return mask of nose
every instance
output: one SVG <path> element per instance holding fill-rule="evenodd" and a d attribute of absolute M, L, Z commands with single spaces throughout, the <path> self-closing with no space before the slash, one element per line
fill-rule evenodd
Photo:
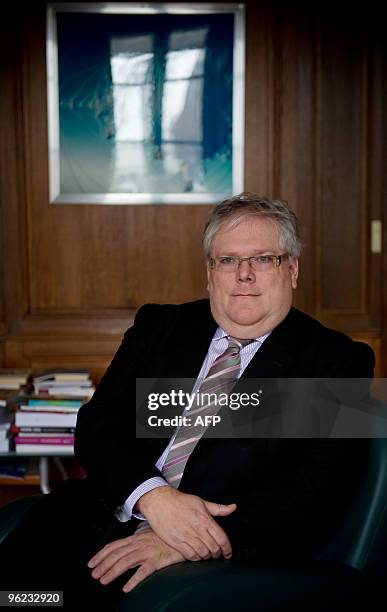
<path fill-rule="evenodd" d="M 238 268 L 237 273 L 238 281 L 247 282 L 254 282 L 255 280 L 255 274 L 251 266 L 250 265 L 248 260 L 242 260 Z"/>

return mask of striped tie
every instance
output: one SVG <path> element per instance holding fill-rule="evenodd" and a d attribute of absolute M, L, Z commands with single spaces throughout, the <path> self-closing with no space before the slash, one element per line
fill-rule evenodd
<path fill-rule="evenodd" d="M 192 417 L 201 414 L 205 423 L 205 416 L 216 415 L 220 408 L 216 400 L 203 405 L 201 400 L 202 394 L 211 394 L 214 400 L 214 393 L 217 397 L 221 394 L 229 394 L 237 381 L 240 368 L 240 349 L 253 341 L 239 339 L 229 336 L 227 349 L 219 356 L 215 360 L 197 392 L 199 401 L 199 407 L 191 409 L 188 414 Z M 162 469 L 162 475 L 171 486 L 178 488 L 187 462 L 198 442 L 206 431 L 207 426 L 197 426 L 193 427 L 180 427 L 176 434 L 175 440 L 170 448 Z M 138 526 L 136 531 L 138 532 L 149 527 L 148 521 L 142 521 Z"/>

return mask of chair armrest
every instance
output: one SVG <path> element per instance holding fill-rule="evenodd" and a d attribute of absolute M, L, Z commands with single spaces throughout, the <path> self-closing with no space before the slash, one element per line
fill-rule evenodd
<path fill-rule="evenodd" d="M 186 562 L 170 566 L 155 573 L 126 595 L 117 607 L 115 612 L 131 612 L 135 610 L 151 610 L 157 612 L 212 612 L 216 610 L 242 610 L 246 612 L 267 612 L 267 610 L 292 610 L 320 612 L 336 609 L 342 609 L 342 605 L 356 603 L 369 596 L 366 579 L 360 572 L 348 566 L 325 563 L 310 563 L 304 566 L 288 567 L 267 567 L 260 564 L 234 561 L 215 560 L 211 561 Z M 369 603 L 368 611 L 374 610 Z M 340 606 L 336 607 L 339 600 Z"/>
<path fill-rule="evenodd" d="M 31 508 L 44 496 L 42 495 L 32 495 L 34 496 L 24 497 L 0 507 L 0 544 L 16 526 L 19 522 L 29 510 Z"/>

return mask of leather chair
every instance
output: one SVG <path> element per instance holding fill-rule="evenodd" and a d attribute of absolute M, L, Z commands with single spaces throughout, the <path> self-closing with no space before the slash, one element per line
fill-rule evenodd
<path fill-rule="evenodd" d="M 314 560 L 307 565 L 298 567 L 268 567 L 252 563 L 220 560 L 195 563 L 187 562 L 166 568 L 153 575 L 125 596 L 117 608 L 117 612 L 150 611 L 155 612 L 202 611 L 220 608 L 227 611 L 264 611 L 335 612 L 352 611 L 375 612 L 382 609 L 385 598 L 384 580 L 387 576 L 387 439 L 373 439 L 371 443 L 369 461 L 362 484 L 356 492 L 350 513 L 342 524 L 337 526 Z M 34 496 L 16 501 L 0 508 L 0 541 L 5 537 L 40 496 Z"/>

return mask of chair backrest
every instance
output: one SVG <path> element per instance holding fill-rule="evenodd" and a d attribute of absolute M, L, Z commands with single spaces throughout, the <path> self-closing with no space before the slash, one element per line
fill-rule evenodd
<path fill-rule="evenodd" d="M 387 575 L 387 438 L 375 438 L 370 441 L 369 463 L 365 471 L 363 479 L 355 494 L 349 514 L 320 550 L 317 556 L 317 560 L 325 560 L 343 563 L 369 574 L 376 575 Z"/>

